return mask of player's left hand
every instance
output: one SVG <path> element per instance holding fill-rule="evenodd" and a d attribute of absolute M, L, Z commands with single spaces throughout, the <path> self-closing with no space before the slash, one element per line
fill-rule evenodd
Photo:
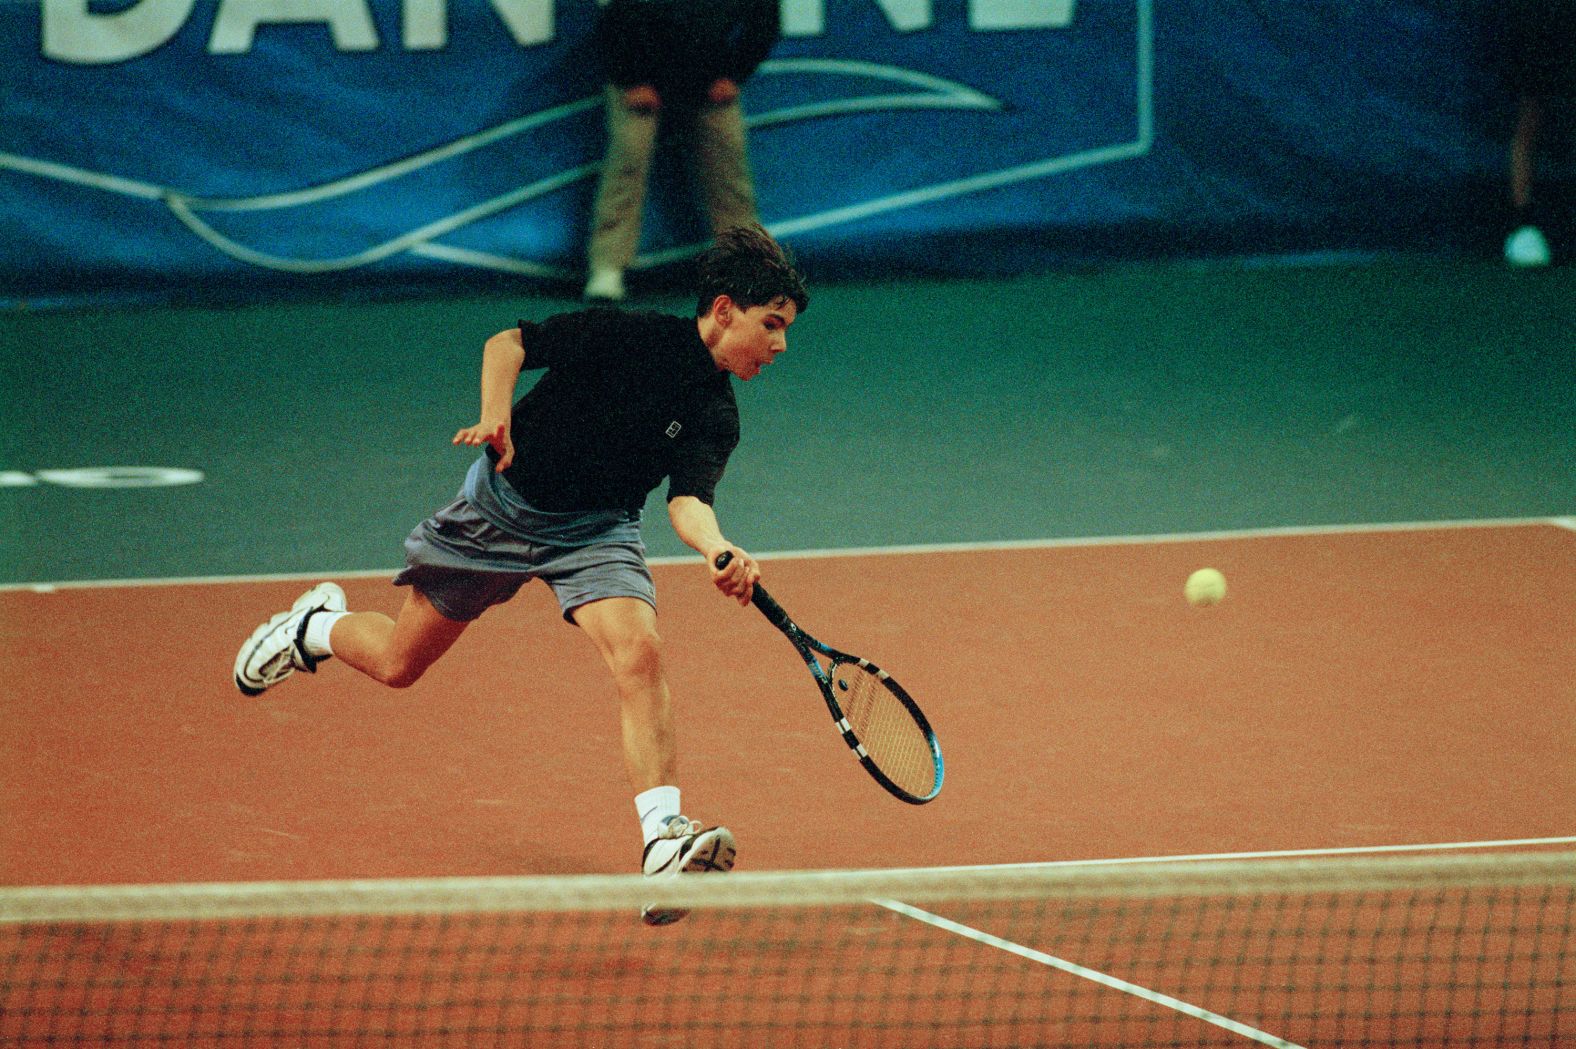
<path fill-rule="evenodd" d="M 509 422 L 503 421 L 495 424 L 482 422 L 458 431 L 451 443 L 458 445 L 479 446 L 483 444 L 490 445 L 499 456 L 495 468 L 500 474 L 511 465 L 514 457 L 514 450 Z"/>

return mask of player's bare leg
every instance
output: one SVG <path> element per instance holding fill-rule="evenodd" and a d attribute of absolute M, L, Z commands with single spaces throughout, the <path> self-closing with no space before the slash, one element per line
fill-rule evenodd
<path fill-rule="evenodd" d="M 333 655 L 355 669 L 390 687 L 403 688 L 415 683 L 429 667 L 445 654 L 469 624 L 444 617 L 419 590 L 412 587 L 396 620 L 377 612 L 352 612 L 334 623 L 330 637 Z"/>
<path fill-rule="evenodd" d="M 621 715 L 625 763 L 640 814 L 645 842 L 641 867 L 647 878 L 666 878 L 684 874 L 724 872 L 734 867 L 737 845 L 727 827 L 707 827 L 680 814 L 676 775 L 676 746 L 670 693 L 663 674 L 661 644 L 653 608 L 637 598 L 609 598 L 586 604 L 575 611 L 575 620 L 599 650 L 612 673 L 621 698 Z M 642 918 L 648 925 L 666 925 L 685 917 L 686 909 L 652 904 L 642 908 Z"/>
<path fill-rule="evenodd" d="M 585 604 L 574 611 L 575 621 L 596 646 L 612 674 L 621 699 L 621 722 L 624 758 L 631 786 L 638 792 L 675 782 L 677 773 L 676 743 L 670 693 L 663 673 L 661 640 L 657 632 L 655 611 L 646 602 L 636 598 L 609 598 Z"/>

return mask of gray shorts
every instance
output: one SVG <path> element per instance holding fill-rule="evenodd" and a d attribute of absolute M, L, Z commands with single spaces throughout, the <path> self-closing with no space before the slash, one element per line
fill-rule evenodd
<path fill-rule="evenodd" d="M 567 622 L 574 623 L 573 612 L 589 602 L 614 597 L 634 597 L 655 607 L 655 589 L 642 542 L 620 540 L 575 547 L 532 544 L 499 528 L 478 513 L 465 498 L 459 498 L 416 527 L 405 540 L 406 568 L 393 579 L 396 586 L 413 585 L 447 619 L 466 622 L 476 619 L 488 607 L 510 600 L 526 582 L 536 577 L 547 583 L 554 592 Z"/>

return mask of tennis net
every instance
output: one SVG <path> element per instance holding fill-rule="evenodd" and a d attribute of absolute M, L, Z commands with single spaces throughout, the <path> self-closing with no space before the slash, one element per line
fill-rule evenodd
<path fill-rule="evenodd" d="M 690 1046 L 884 1047 L 1101 1046 L 1576 1046 L 1576 852 L 1245 861 L 1151 862 L 884 871 L 751 873 L 677 879 L 658 885 L 625 876 L 0 889 L 0 1045 L 293 1046 Z M 647 902 L 694 908 L 687 920 L 666 928 L 646 928 L 636 915 Z"/>

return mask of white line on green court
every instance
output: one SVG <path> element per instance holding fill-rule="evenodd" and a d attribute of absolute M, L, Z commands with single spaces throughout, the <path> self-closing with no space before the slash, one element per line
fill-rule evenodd
<path fill-rule="evenodd" d="M 1576 531 L 1576 517 L 1517 517 L 1505 518 L 1272 527 L 1201 532 L 963 542 L 775 551 L 755 554 L 760 561 L 847 558 L 1070 548 L 1085 548 L 1341 535 L 1550 526 Z M 52 592 L 65 589 L 244 584 L 333 579 L 393 578 L 399 568 L 365 570 L 250 574 L 0 583 L 0 592 L 19 591 Z M 651 565 L 693 564 L 697 554 L 649 558 Z"/>

